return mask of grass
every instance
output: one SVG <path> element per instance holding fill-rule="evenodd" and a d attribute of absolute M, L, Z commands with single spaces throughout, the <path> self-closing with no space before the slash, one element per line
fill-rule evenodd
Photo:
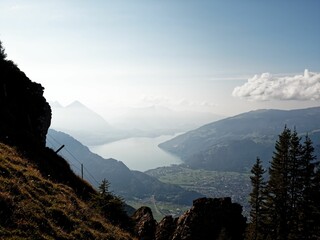
<path fill-rule="evenodd" d="M 18 154 L 16 150 L 6 145 L 0 143 L 0 235 L 2 240 L 25 239 L 63 239 L 67 240 L 72 239 L 134 239 L 130 234 L 119 228 L 111 224 L 97 212 L 89 207 L 87 202 L 79 198 L 72 188 L 64 184 L 54 182 L 42 175 L 36 165 Z"/>

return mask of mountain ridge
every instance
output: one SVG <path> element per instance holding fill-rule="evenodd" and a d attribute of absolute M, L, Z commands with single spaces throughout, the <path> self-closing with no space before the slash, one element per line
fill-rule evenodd
<path fill-rule="evenodd" d="M 320 127 L 320 107 L 290 110 L 264 109 L 243 113 L 207 124 L 201 127 L 176 137 L 158 145 L 163 149 L 177 155 L 187 164 L 193 167 L 211 170 L 234 171 L 249 171 L 257 156 L 263 160 L 264 166 L 268 166 L 268 161 L 271 160 L 274 144 L 279 132 L 281 132 L 285 126 L 296 129 L 301 136 L 308 134 L 314 140 L 316 145 L 319 144 L 318 136 Z"/>
<path fill-rule="evenodd" d="M 66 150 L 63 149 L 58 153 L 65 158 L 69 163 L 74 172 L 81 176 L 80 166 L 80 162 L 83 162 L 85 168 L 90 174 L 84 176 L 93 186 L 98 187 L 97 183 L 101 182 L 103 179 L 107 179 L 110 183 L 110 190 L 114 192 L 118 195 L 128 200 L 136 198 L 142 199 L 144 198 L 148 198 L 153 195 L 160 201 L 178 202 L 182 204 L 191 205 L 194 198 L 203 197 L 201 194 L 193 192 L 188 192 L 180 187 L 160 182 L 160 181 L 155 178 L 151 177 L 145 173 L 131 170 L 122 162 L 113 158 L 105 159 L 97 154 L 91 152 L 88 147 L 85 146 L 68 134 L 49 129 L 48 134 L 48 140 L 52 138 L 56 142 L 62 143 L 66 146 Z M 47 146 L 57 149 L 52 143 L 52 141 L 47 141 Z M 94 175 L 94 179 L 91 178 L 93 177 L 89 175 Z"/>

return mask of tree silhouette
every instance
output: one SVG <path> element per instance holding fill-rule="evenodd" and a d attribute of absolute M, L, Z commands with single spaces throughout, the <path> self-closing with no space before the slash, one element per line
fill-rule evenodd
<path fill-rule="evenodd" d="M 289 207 L 288 205 L 289 193 L 288 195 L 289 179 L 289 175 L 288 171 L 289 167 L 289 163 L 290 153 L 289 155 L 290 148 L 291 130 L 285 127 L 284 131 L 280 134 L 275 146 L 275 150 L 274 154 L 269 171 L 269 179 L 267 187 L 268 195 L 267 201 L 268 215 L 268 224 L 270 229 L 271 239 L 287 239 L 289 229 L 287 224 L 289 219 L 288 212 Z"/>
<path fill-rule="evenodd" d="M 311 140 L 308 135 L 305 138 L 304 144 L 302 148 L 302 153 L 300 173 L 300 195 L 298 201 L 298 208 L 300 209 L 298 229 L 302 229 L 299 232 L 300 239 L 312 239 L 312 236 L 316 228 L 319 224 L 319 216 L 320 215 L 316 216 L 319 211 L 319 204 L 316 196 L 320 193 L 320 189 L 316 189 L 318 184 L 317 177 L 317 171 L 314 170 L 318 168 L 318 163 L 314 154 L 314 148 Z"/>
<path fill-rule="evenodd" d="M 250 202 L 252 209 L 250 213 L 251 219 L 248 229 L 248 235 L 249 239 L 274 239 L 283 240 L 292 239 L 296 240 L 305 239 L 320 239 L 320 174 L 319 165 L 314 154 L 314 149 L 310 138 L 307 135 L 302 145 L 301 140 L 296 130 L 292 131 L 286 127 L 280 135 L 275 145 L 275 149 L 269 170 L 269 179 L 266 183 L 265 191 L 262 190 L 264 185 L 263 176 L 264 171 L 258 158 L 252 169 L 252 173 L 251 180 L 253 189 L 250 195 Z"/>
<path fill-rule="evenodd" d="M 251 222 L 248 233 L 248 239 L 253 240 L 263 239 L 263 232 L 264 228 L 263 224 L 264 220 L 264 210 L 263 206 L 265 202 L 265 188 L 266 184 L 264 180 L 264 176 L 263 176 L 266 171 L 263 169 L 261 159 L 257 158 L 255 163 L 251 170 L 252 176 L 250 177 L 252 186 L 252 191 L 250 194 L 250 198 L 249 202 L 251 206 L 250 216 Z"/>
<path fill-rule="evenodd" d="M 5 50 L 2 45 L 2 43 L 0 40 L 0 60 L 4 60 L 7 56 L 5 52 Z"/>

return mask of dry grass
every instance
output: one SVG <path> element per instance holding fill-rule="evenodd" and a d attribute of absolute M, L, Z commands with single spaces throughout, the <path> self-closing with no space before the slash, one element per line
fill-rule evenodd
<path fill-rule="evenodd" d="M 0 238 L 3 239 L 68 239 L 135 239 L 129 234 L 114 226 L 92 209 L 88 207 L 87 203 L 80 199 L 78 197 L 71 188 L 65 185 L 52 182 L 48 179 L 43 177 L 35 165 L 21 156 L 12 148 L 0 143 Z"/>

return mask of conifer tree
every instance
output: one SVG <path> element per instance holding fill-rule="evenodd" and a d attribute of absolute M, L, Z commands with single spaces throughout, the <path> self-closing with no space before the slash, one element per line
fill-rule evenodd
<path fill-rule="evenodd" d="M 289 179 L 289 173 L 288 175 L 290 152 L 291 130 L 286 127 L 280 135 L 275 145 L 275 151 L 271 163 L 269 170 L 269 179 L 267 187 L 268 194 L 266 203 L 268 211 L 267 218 L 267 222 L 269 235 L 270 239 L 287 239 L 289 234 L 289 229 L 287 223 L 289 219 L 288 208 L 289 206 L 288 201 L 289 197 L 288 193 Z"/>
<path fill-rule="evenodd" d="M 299 233 L 300 239 L 311 239 L 316 227 L 315 221 L 318 221 L 319 216 L 316 217 L 315 215 L 317 211 L 317 201 L 315 198 L 319 192 L 320 189 L 314 191 L 318 183 L 316 181 L 316 170 L 318 163 L 316 162 L 316 158 L 314 154 L 314 148 L 311 140 L 307 135 L 305 139 L 302 151 L 300 178 L 301 189 L 299 203 L 300 214 L 299 217 L 299 229 L 302 229 Z"/>
<path fill-rule="evenodd" d="M 300 142 L 301 138 L 298 135 L 295 128 L 291 135 L 289 149 L 288 170 L 287 174 L 289 179 L 288 184 L 288 211 L 287 209 L 288 216 L 287 221 L 288 235 L 290 239 L 294 239 L 298 234 L 299 216 L 300 208 L 298 207 L 298 203 L 300 198 L 301 186 L 302 186 L 300 173 L 302 168 L 302 147 Z"/>
<path fill-rule="evenodd" d="M 312 215 L 312 227 L 313 225 L 311 237 L 310 239 L 320 239 L 320 170 L 319 166 L 316 167 L 315 176 L 312 182 L 312 204 L 313 208 L 311 209 L 313 210 Z"/>
<path fill-rule="evenodd" d="M 4 49 L 2 45 L 2 43 L 0 40 L 0 60 L 2 60 L 6 58 L 7 56 Z"/>
<path fill-rule="evenodd" d="M 99 192 L 98 194 L 92 196 L 91 203 L 92 207 L 93 207 L 99 210 L 102 214 L 103 215 L 114 224 L 118 225 L 125 229 L 130 230 L 131 226 L 131 221 L 127 214 L 126 214 L 124 201 L 120 197 L 116 196 L 109 191 L 109 182 L 105 179 L 104 178 L 98 188 Z"/>
<path fill-rule="evenodd" d="M 293 239 L 297 240 L 304 239 L 319 239 L 320 209 L 320 171 L 318 168 L 318 164 L 315 160 L 314 151 L 311 140 L 307 135 L 303 144 L 300 144 L 301 140 L 295 129 L 292 133 L 286 126 L 284 130 L 280 135 L 275 145 L 275 149 L 269 170 L 269 178 L 266 189 L 266 205 L 261 207 L 266 211 L 265 228 L 267 231 L 266 239 Z"/>
<path fill-rule="evenodd" d="M 252 176 L 250 177 L 252 186 L 252 191 L 250 194 L 250 198 L 249 202 L 251 206 L 250 217 L 251 221 L 248 233 L 248 238 L 254 240 L 263 239 L 263 232 L 264 228 L 263 224 L 264 220 L 264 214 L 265 192 L 265 185 L 264 176 L 263 176 L 266 171 L 263 169 L 261 161 L 258 157 L 255 163 L 251 170 Z"/>

